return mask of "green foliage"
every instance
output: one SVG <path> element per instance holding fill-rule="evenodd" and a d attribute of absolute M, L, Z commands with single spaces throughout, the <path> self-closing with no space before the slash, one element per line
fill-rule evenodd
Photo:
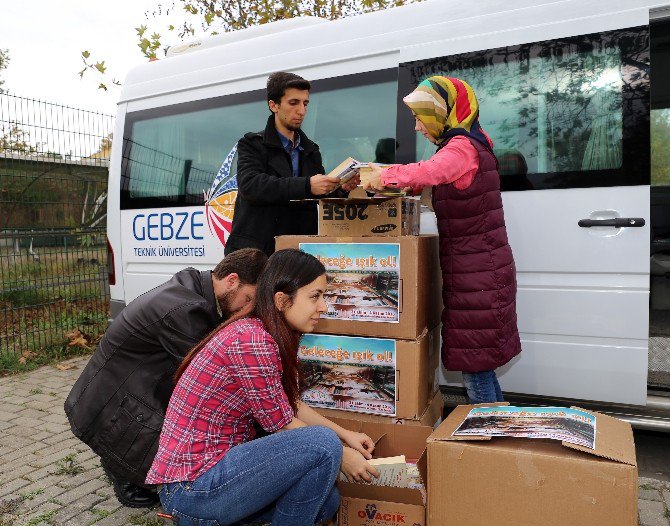
<path fill-rule="evenodd" d="M 57 510 L 53 510 L 48 512 L 47 512 L 35 517 L 28 522 L 25 526 L 35 526 L 41 523 L 41 522 L 45 522 L 49 524 L 55 524 L 53 519 L 57 512 Z"/>
<path fill-rule="evenodd" d="M 0 129 L 0 151 L 6 151 L 26 154 L 37 153 L 39 148 L 44 144 L 42 143 L 31 143 L 30 134 L 21 128 L 14 122 L 8 122 L 8 129 L 3 125 Z"/>
<path fill-rule="evenodd" d="M 206 34 L 213 35 L 301 16 L 314 16 L 332 20 L 355 15 L 415 3 L 423 0 L 238 0 L 233 2 L 229 0 L 174 0 L 166 7 L 161 3 L 153 10 L 145 13 L 146 18 L 156 24 L 162 24 L 158 20 L 167 17 L 171 20 L 164 26 L 168 34 L 175 34 L 180 39 Z M 149 60 L 157 60 L 160 50 L 167 51 L 160 32 L 150 30 L 146 24 L 135 28 L 138 40 L 137 44 L 142 54 Z M 82 79 L 87 71 L 96 72 L 103 79 L 99 84 L 98 88 L 107 91 L 110 83 L 105 78 L 107 68 L 104 61 L 92 61 L 90 51 L 82 51 L 81 55 L 85 67 L 78 73 Z M 121 85 L 117 80 L 112 79 L 112 85 Z"/>
<path fill-rule="evenodd" d="M 20 494 L 20 497 L 22 501 L 29 500 L 33 500 L 36 496 L 41 494 L 45 492 L 43 488 L 38 488 L 40 489 L 33 490 L 33 491 Z"/>
<path fill-rule="evenodd" d="M 0 49 L 0 75 L 2 71 L 8 67 L 10 60 L 9 53 L 8 49 Z M 0 93 L 4 93 L 5 90 L 2 87 L 6 81 L 0 79 Z"/>
<path fill-rule="evenodd" d="M 107 67 L 104 60 L 98 61 L 91 60 L 91 54 L 88 50 L 81 51 L 81 56 L 84 68 L 77 73 L 82 79 L 87 72 L 87 71 L 91 71 L 101 76 L 105 79 L 105 82 L 100 82 L 98 88 L 105 91 L 108 91 L 108 84 L 110 81 L 106 80 L 105 75 L 107 72 Z M 117 86 L 122 84 L 114 78 L 111 79 L 111 84 Z"/>
<path fill-rule="evenodd" d="M 66 475 L 73 476 L 83 472 L 85 470 L 79 464 L 77 458 L 77 454 L 71 453 L 55 463 L 58 467 L 57 471 L 54 472 L 55 475 Z"/>

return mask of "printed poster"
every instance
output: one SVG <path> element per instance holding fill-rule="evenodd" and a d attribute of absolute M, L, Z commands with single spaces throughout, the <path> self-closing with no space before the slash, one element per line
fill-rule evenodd
<path fill-rule="evenodd" d="M 324 296 L 329 309 L 322 317 L 328 319 L 399 323 L 400 244 L 394 243 L 300 243 L 299 248 L 320 260 L 327 269 L 327 290 Z"/>
<path fill-rule="evenodd" d="M 466 418 L 453 435 L 503 436 L 533 438 L 555 439 L 595 449 L 596 423 L 596 417 L 586 412 L 574 409 L 554 407 L 489 407 L 472 409 Z"/>
<path fill-rule="evenodd" d="M 300 342 L 298 355 L 306 382 L 306 388 L 302 395 L 302 400 L 310 406 L 315 407 L 353 411 L 388 416 L 396 416 L 396 353 L 395 340 L 325 335 L 319 334 L 304 334 Z"/>

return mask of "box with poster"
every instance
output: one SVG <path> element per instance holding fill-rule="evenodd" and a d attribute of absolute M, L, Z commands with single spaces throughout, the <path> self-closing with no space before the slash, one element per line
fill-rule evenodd
<path fill-rule="evenodd" d="M 505 404 L 483 404 L 475 406 L 458 406 L 428 439 L 428 520 L 430 524 L 451 525 L 474 524 L 562 526 L 566 524 L 592 524 L 614 526 L 632 526 L 637 524 L 637 467 L 632 430 L 629 424 L 605 415 L 577 408 L 524 408 L 510 407 Z"/>
<path fill-rule="evenodd" d="M 444 398 L 441 392 L 438 390 L 432 399 L 429 405 L 423 412 L 418 419 L 382 416 L 363 413 L 359 413 L 355 415 L 356 420 L 374 423 L 389 424 L 436 427 L 441 423 L 444 407 Z M 320 414 L 330 419 L 335 418 L 340 418 L 348 414 L 340 410 L 315 407 L 316 411 Z"/>
<path fill-rule="evenodd" d="M 312 407 L 340 410 L 345 416 L 347 412 L 356 412 L 400 418 L 419 419 L 438 389 L 437 378 L 440 336 L 439 330 L 435 329 L 415 340 L 401 340 L 315 334 L 304 334 L 300 342 L 298 355 L 306 384 L 301 399 Z"/>
<path fill-rule="evenodd" d="M 430 330 L 438 325 L 440 313 L 440 279 L 438 253 L 438 237 L 433 235 L 390 238 L 356 237 L 282 236 L 276 238 L 276 249 L 297 248 L 314 255 L 325 265 L 327 273 L 327 289 L 325 297 L 328 308 L 316 327 L 316 332 L 333 334 L 405 339 L 416 339 L 426 330 Z"/>
<path fill-rule="evenodd" d="M 338 480 L 337 485 L 341 498 L 338 520 L 338 526 L 390 526 L 411 525 L 426 526 L 426 440 L 433 430 L 429 426 L 405 426 L 390 424 L 383 424 L 346 419 L 332 418 L 335 422 L 345 428 L 365 433 L 375 441 L 375 449 L 373 455 L 381 475 L 380 479 L 375 479 L 372 484 L 349 482 L 342 477 Z"/>
<path fill-rule="evenodd" d="M 394 236 L 419 235 L 420 227 L 420 200 L 399 195 L 379 196 L 369 196 L 361 187 L 349 192 L 348 198 L 324 198 L 318 200 L 318 212 L 319 216 L 318 229 L 319 236 Z"/>

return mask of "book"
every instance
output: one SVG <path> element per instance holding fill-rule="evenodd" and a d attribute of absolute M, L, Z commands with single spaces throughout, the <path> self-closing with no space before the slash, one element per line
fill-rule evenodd
<path fill-rule="evenodd" d="M 414 473 L 415 469 L 407 463 L 404 455 L 398 455 L 400 456 L 375 458 L 368 460 L 369 464 L 377 469 L 379 473 L 379 478 L 372 477 L 372 481 L 367 484 L 378 486 L 397 487 L 403 488 L 412 487 L 416 484 L 416 476 Z M 341 472 L 338 478 L 342 481 L 347 481 L 346 476 Z"/>
<path fill-rule="evenodd" d="M 339 179 L 340 184 L 344 184 L 353 177 L 358 174 L 358 171 L 362 165 L 366 166 L 366 163 L 361 163 L 353 158 L 349 157 L 332 170 L 326 175 L 329 177 L 335 177 Z"/>

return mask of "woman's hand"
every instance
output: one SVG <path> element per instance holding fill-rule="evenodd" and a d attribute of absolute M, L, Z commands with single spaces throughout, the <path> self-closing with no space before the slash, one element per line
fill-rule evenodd
<path fill-rule="evenodd" d="M 344 441 L 347 446 L 359 452 L 362 456 L 368 460 L 372 458 L 372 453 L 375 446 L 374 442 L 367 434 L 346 430 L 340 435 L 341 440 Z"/>
<path fill-rule="evenodd" d="M 373 163 L 369 163 L 369 167 L 370 169 L 365 175 L 361 177 L 361 181 L 362 185 L 365 190 L 375 190 L 379 191 L 385 189 L 381 182 L 381 175 L 382 169 L 380 166 Z"/>
<path fill-rule="evenodd" d="M 345 475 L 349 481 L 359 482 L 363 481 L 370 482 L 373 476 L 378 479 L 379 473 L 375 467 L 369 465 L 360 452 L 348 447 L 344 447 L 341 464 L 341 470 Z"/>

